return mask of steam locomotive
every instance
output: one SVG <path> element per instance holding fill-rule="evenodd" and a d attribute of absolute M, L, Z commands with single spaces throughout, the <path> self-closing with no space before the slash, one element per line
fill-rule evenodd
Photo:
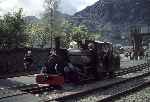
<path fill-rule="evenodd" d="M 41 84 L 58 85 L 62 85 L 66 82 L 70 82 L 77 83 L 81 82 L 83 80 L 99 80 L 104 78 L 105 77 L 113 77 L 113 72 L 118 69 L 120 68 L 120 59 L 119 54 L 114 51 L 113 48 L 112 44 L 108 42 L 95 41 L 89 40 L 79 41 L 78 44 L 78 48 L 76 48 L 64 49 L 60 48 L 60 40 L 61 39 L 57 38 L 55 40 L 55 48 L 52 52 L 49 58 L 50 58 L 45 66 L 42 71 L 42 74 L 37 75 L 36 78 L 37 83 Z"/>

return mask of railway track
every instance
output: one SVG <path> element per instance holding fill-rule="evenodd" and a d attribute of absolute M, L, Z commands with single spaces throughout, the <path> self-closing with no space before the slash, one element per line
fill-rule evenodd
<path fill-rule="evenodd" d="M 136 77 L 133 77 L 129 79 L 110 85 L 102 87 L 98 87 L 90 90 L 87 90 L 83 92 L 77 94 L 60 97 L 55 99 L 57 101 L 74 102 L 85 102 L 89 101 L 96 102 L 112 102 L 114 97 L 115 99 L 122 95 L 139 90 L 139 88 L 141 88 L 145 87 L 145 86 L 150 84 L 150 72 L 148 72 L 146 73 L 137 75 Z"/>
<path fill-rule="evenodd" d="M 126 71 L 124 71 L 126 74 L 127 75 L 123 75 L 123 70 L 122 72 L 121 70 L 119 75 L 119 71 L 117 73 L 116 71 L 116 76 L 119 76 L 120 76 L 113 79 L 109 79 L 102 82 L 98 82 L 84 87 L 78 88 L 79 87 L 74 87 L 77 89 L 75 90 L 72 89 L 64 92 L 62 91 L 63 92 L 49 93 L 50 94 L 46 97 L 48 98 L 43 100 L 46 102 L 53 101 L 67 101 L 68 99 L 68 102 L 73 101 L 72 99 L 76 100 L 77 97 L 81 98 L 79 97 L 83 96 L 81 97 L 88 95 L 86 94 L 92 93 L 98 90 L 101 91 L 104 89 L 107 89 L 114 86 L 115 87 L 116 85 L 123 84 L 127 82 L 132 83 L 131 81 L 136 80 L 139 78 L 141 78 L 149 75 L 150 73 L 149 68 L 149 64 L 142 64 L 144 65 L 136 66 L 130 69 L 130 70 L 129 72 L 126 68 Z M 126 73 L 129 73 L 130 72 L 132 74 L 130 75 Z M 89 95 L 88 97 L 91 96 L 93 95 Z M 105 98 L 106 101 L 108 99 L 106 98 Z M 108 98 L 109 100 L 110 98 L 110 97 Z M 141 72 L 136 72 L 139 71 Z M 106 84 L 101 84 L 104 83 Z M 135 86 L 137 85 L 132 85 Z M 120 75 L 122 75 L 121 77 Z M 136 70 L 133 70 L 134 69 Z M 135 73 L 132 73 L 133 72 Z"/>
<path fill-rule="evenodd" d="M 114 76 L 119 76 L 123 75 L 134 72 L 138 71 L 142 71 L 143 69 L 148 68 L 146 67 L 150 65 L 147 63 L 143 63 L 145 64 L 142 64 L 134 66 L 131 67 L 118 70 L 114 73 Z"/>
<path fill-rule="evenodd" d="M 53 87 L 45 86 L 39 86 L 36 84 L 30 84 L 32 85 L 27 85 L 19 87 L 18 88 L 19 90 L 27 92 L 34 94 L 39 93 L 44 91 L 48 91 L 52 90 Z M 144 67 L 146 67 L 150 64 L 142 64 L 140 65 L 135 66 L 128 68 L 122 69 L 114 73 L 114 75 L 115 77 L 123 75 L 137 71 L 141 71 L 142 70 L 146 68 Z"/>
<path fill-rule="evenodd" d="M 143 64 L 136 66 L 120 70 L 114 73 L 114 75 L 116 78 L 112 79 L 104 80 L 105 84 L 98 86 L 96 86 L 96 84 L 100 84 L 101 81 L 99 82 L 94 83 L 85 85 L 85 87 L 82 86 L 84 85 L 78 86 L 76 86 L 66 90 L 60 90 L 55 92 L 50 90 L 54 90 L 48 86 L 38 86 L 37 84 L 25 85 L 20 87 L 16 87 L 12 89 L 18 89 L 22 91 L 23 92 L 24 92 L 23 94 L 29 93 L 34 94 L 38 94 L 43 100 L 43 101 L 47 102 L 51 101 L 55 101 L 70 100 L 70 98 L 73 99 L 71 98 L 83 96 L 90 92 L 90 93 L 95 91 L 96 90 L 100 90 L 106 88 L 108 88 L 114 85 L 115 87 L 115 85 L 120 83 L 120 84 L 130 80 L 134 79 L 138 76 L 134 76 L 131 78 L 122 79 L 120 78 L 116 80 L 117 77 L 118 76 L 122 76 L 126 74 L 127 75 L 129 73 L 134 73 L 134 72 L 146 70 L 147 73 L 149 65 L 150 64 Z M 45 96 L 41 95 L 45 92 L 47 92 L 47 95 Z M 146 74 L 145 75 L 149 74 L 149 72 Z M 142 74 L 140 75 L 139 76 L 140 76 L 144 75 Z M 111 81 L 113 82 L 110 82 Z"/>

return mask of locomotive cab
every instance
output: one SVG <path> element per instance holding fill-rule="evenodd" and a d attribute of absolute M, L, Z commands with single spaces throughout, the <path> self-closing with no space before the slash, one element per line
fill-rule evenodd
<path fill-rule="evenodd" d="M 80 48 L 76 49 L 69 49 L 68 52 L 68 57 L 70 61 L 73 65 L 78 66 L 80 68 L 86 70 L 83 72 L 87 72 L 86 75 L 92 74 L 96 79 L 100 79 L 108 75 L 111 76 L 112 76 L 114 71 L 119 68 L 120 68 L 120 61 L 119 57 L 115 54 L 114 53 L 112 43 L 108 42 L 94 41 L 89 40 L 85 40 L 84 43 L 80 42 L 79 41 Z"/>

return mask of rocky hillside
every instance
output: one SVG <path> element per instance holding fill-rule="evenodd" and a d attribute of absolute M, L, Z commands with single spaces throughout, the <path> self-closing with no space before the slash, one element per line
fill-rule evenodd
<path fill-rule="evenodd" d="M 77 13 L 73 16 L 72 17 L 72 22 L 76 23 L 77 25 L 80 24 L 84 24 L 92 31 L 102 31 L 111 33 L 110 35 L 114 36 L 114 33 L 122 33 L 126 34 L 128 30 L 129 27 L 133 25 L 146 24 L 150 24 L 150 0 L 99 0 L 99 1 L 94 4 L 95 5 L 90 6 L 83 10 Z"/>
<path fill-rule="evenodd" d="M 40 20 L 36 17 L 34 16 L 27 16 L 23 18 L 24 20 L 27 24 L 31 23 L 35 23 L 39 21 Z"/>

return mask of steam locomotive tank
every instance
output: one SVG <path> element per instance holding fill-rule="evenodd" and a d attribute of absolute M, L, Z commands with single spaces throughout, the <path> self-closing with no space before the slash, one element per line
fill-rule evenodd
<path fill-rule="evenodd" d="M 85 78 L 86 79 L 90 79 L 92 78 L 97 79 L 97 73 L 96 69 L 97 69 L 94 63 L 94 66 L 93 63 L 93 56 L 89 50 L 83 49 L 72 49 L 68 50 L 68 58 L 71 64 L 76 68 L 77 68 L 78 73 L 80 73 L 79 76 L 80 74 L 80 78 L 81 80 Z"/>

